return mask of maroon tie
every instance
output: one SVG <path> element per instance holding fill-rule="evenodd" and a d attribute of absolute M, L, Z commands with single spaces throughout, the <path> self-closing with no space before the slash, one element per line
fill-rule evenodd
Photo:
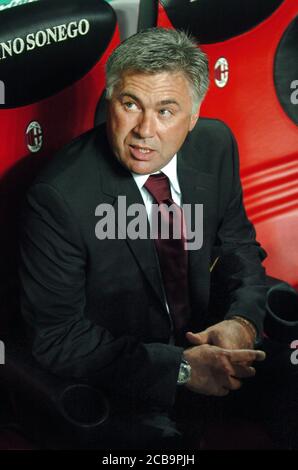
<path fill-rule="evenodd" d="M 149 176 L 144 186 L 149 192 L 158 204 L 160 216 L 158 223 L 157 238 L 155 242 L 167 300 L 169 308 L 174 324 L 176 332 L 181 331 L 186 325 L 190 315 L 188 288 L 188 255 L 185 249 L 184 219 L 182 210 L 172 199 L 168 177 L 162 173 Z M 181 234 L 180 238 L 174 238 L 174 217 Z M 163 233 L 161 227 L 166 226 L 162 224 L 167 224 L 169 235 L 167 238 L 162 238 Z M 165 205 L 172 208 L 169 212 L 166 208 Z"/>

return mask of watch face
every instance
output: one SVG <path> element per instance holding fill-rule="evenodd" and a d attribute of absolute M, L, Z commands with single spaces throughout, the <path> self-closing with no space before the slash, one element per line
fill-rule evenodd
<path fill-rule="evenodd" d="M 190 379 L 191 373 L 191 368 L 189 364 L 185 362 L 182 362 L 180 366 L 180 368 L 178 378 L 178 384 L 184 384 Z"/>

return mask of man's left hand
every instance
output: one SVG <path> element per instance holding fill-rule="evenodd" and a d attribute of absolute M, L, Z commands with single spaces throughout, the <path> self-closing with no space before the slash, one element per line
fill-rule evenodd
<path fill-rule="evenodd" d="M 207 344 L 216 346 L 227 349 L 254 349 L 254 338 L 248 328 L 247 328 L 236 320 L 230 319 L 232 320 L 226 320 L 211 326 L 205 330 L 198 333 L 187 332 L 186 337 L 189 342 L 194 345 L 200 345 Z"/>

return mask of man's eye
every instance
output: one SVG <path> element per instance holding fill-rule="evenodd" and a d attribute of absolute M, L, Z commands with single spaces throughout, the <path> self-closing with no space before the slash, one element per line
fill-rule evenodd
<path fill-rule="evenodd" d="M 124 102 L 124 107 L 129 110 L 137 110 L 137 105 L 135 103 L 128 101 L 129 102 Z"/>
<path fill-rule="evenodd" d="M 168 109 L 161 109 L 160 108 L 159 113 L 162 117 L 168 117 L 172 115 L 172 112 Z"/>

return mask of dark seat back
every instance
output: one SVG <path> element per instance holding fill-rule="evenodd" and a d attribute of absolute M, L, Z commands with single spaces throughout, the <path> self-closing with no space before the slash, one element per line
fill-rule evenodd
<path fill-rule="evenodd" d="M 0 78 L 4 87 L 4 104 L 0 105 L 0 303 L 1 310 L 0 323 L 0 332 L 12 322 L 15 332 L 16 324 L 12 312 L 18 310 L 16 288 L 18 216 L 26 190 L 40 169 L 56 150 L 71 140 L 94 126 L 95 115 L 101 107 L 101 99 L 105 87 L 104 72 L 104 65 L 109 54 L 120 41 L 118 28 L 114 11 L 109 4 L 102 0 L 42 0 L 0 12 Z"/>
<path fill-rule="evenodd" d="M 39 448 L 58 448 L 99 447 L 105 435 L 103 426 L 109 415 L 109 404 L 101 391 L 77 380 L 63 379 L 44 370 L 31 355 L 31 348 L 26 343 L 26 337 L 19 309 L 18 281 L 17 277 L 19 216 L 26 192 L 36 175 L 55 151 L 66 143 L 94 126 L 95 117 L 102 116 L 102 97 L 105 86 L 104 67 L 107 57 L 115 46 L 120 42 L 115 13 L 109 4 L 102 0 L 42 0 L 0 12 L 0 79 L 4 87 L 0 109 L 0 337 L 5 347 L 5 364 L 0 367 L 0 390 L 7 395 L 7 402 L 3 405 L 7 410 L 8 420 Z"/>

